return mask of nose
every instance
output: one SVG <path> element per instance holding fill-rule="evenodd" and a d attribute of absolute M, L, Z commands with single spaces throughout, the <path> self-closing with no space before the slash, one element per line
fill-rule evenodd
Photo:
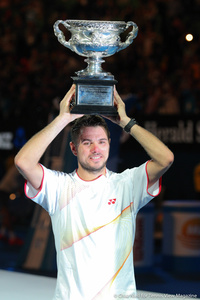
<path fill-rule="evenodd" d="M 95 143 L 95 142 L 91 144 L 91 151 L 94 153 L 98 152 L 99 149 L 98 144 L 99 143 Z"/>

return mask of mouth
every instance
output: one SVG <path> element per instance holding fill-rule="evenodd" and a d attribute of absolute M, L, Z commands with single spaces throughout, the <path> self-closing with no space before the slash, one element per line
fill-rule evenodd
<path fill-rule="evenodd" d="M 94 161 L 98 161 L 103 157 L 100 155 L 94 155 L 96 156 L 92 156 L 91 155 L 90 160 Z"/>

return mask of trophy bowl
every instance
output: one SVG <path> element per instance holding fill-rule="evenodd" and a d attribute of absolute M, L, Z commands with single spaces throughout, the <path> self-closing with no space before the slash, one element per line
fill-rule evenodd
<path fill-rule="evenodd" d="M 110 73 L 106 73 L 102 71 L 101 65 L 104 61 L 101 57 L 107 57 L 112 55 L 124 49 L 130 45 L 136 37 L 138 32 L 138 28 L 136 24 L 131 21 L 127 22 L 121 21 L 103 21 L 81 20 L 65 20 L 67 21 L 57 20 L 54 25 L 54 32 L 57 37 L 59 42 L 72 51 L 76 53 L 81 56 L 87 57 L 87 60 L 85 60 L 88 64 L 87 68 L 76 73 L 79 76 L 94 76 L 99 77 L 110 76 Z M 60 23 L 71 33 L 71 37 L 68 42 L 65 40 L 65 36 L 63 32 L 60 28 Z M 132 26 L 132 30 L 128 34 L 124 42 L 121 41 L 120 35 L 127 30 L 127 29 Z"/>
<path fill-rule="evenodd" d="M 124 49 L 130 45 L 136 37 L 138 32 L 138 26 L 132 21 L 127 22 L 121 21 L 103 21 L 81 20 L 57 20 L 54 25 L 54 32 L 60 43 L 74 52 L 81 56 L 88 57 L 84 60 L 88 63 L 86 69 L 76 72 L 77 76 L 72 78 L 76 86 L 75 104 L 70 113 L 99 114 L 117 116 L 118 114 L 117 110 L 114 104 L 114 86 L 117 82 L 111 73 L 103 71 L 101 65 L 105 61 L 101 58 L 110 56 Z M 123 43 L 121 40 L 120 34 L 124 33 L 129 27 L 132 27 Z M 64 26 L 63 30 L 67 29 L 71 34 L 70 38 L 67 42 L 64 33 L 61 29 L 61 26 Z"/>

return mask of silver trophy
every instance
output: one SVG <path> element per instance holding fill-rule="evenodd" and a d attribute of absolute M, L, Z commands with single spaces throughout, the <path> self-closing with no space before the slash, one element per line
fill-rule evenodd
<path fill-rule="evenodd" d="M 112 74 L 103 70 L 101 64 L 105 61 L 101 58 L 110 56 L 124 49 L 130 45 L 136 37 L 138 32 L 138 26 L 132 21 L 127 22 L 121 21 L 110 21 L 66 20 L 67 21 L 57 20 L 54 25 L 54 32 L 57 37 L 59 42 L 74 52 L 81 56 L 87 57 L 86 61 L 88 65 L 86 69 L 76 72 L 77 76 L 72 78 L 76 86 L 76 91 L 75 104 L 71 112 L 73 113 L 90 114 L 117 115 L 117 111 L 114 105 L 113 91 L 115 83 L 117 82 Z M 64 33 L 61 29 L 61 23 L 71 34 L 71 38 L 67 42 Z M 124 42 L 121 41 L 120 34 L 126 31 L 130 26 L 132 29 L 128 34 Z"/>

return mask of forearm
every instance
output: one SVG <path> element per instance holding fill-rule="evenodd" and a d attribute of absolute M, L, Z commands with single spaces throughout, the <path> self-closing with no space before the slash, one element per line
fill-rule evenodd
<path fill-rule="evenodd" d="M 168 165 L 170 160 L 173 160 L 173 154 L 165 144 L 154 135 L 153 134 L 137 124 L 134 124 L 130 130 L 130 135 L 136 139 L 144 149 L 150 157 L 152 159 L 156 162 L 160 164 L 161 166 L 165 166 Z M 131 118 L 126 115 L 126 113 L 122 114 L 124 115 L 121 114 L 121 118 L 120 119 L 119 124 L 123 129 L 131 120 Z"/>
<path fill-rule="evenodd" d="M 147 164 L 147 169 L 149 180 L 149 187 L 152 185 L 166 172 L 173 162 L 174 158 L 174 156 L 170 149 L 161 141 L 158 138 L 148 131 L 140 126 L 136 124 L 130 129 L 130 134 L 137 140 L 147 153 L 151 159 L 151 162 Z M 131 119 L 126 117 L 126 122 L 125 120 L 121 120 L 120 125 L 123 129 L 125 127 L 130 120 Z"/>
<path fill-rule="evenodd" d="M 153 134 L 142 127 L 136 124 L 131 129 L 130 133 L 140 144 L 145 150 L 149 156 L 153 161 L 158 163 L 160 166 L 164 168 L 171 164 L 171 161 L 173 161 L 173 154 L 169 148 L 160 140 L 154 135 Z"/>
<path fill-rule="evenodd" d="M 149 178 L 149 187 L 153 184 L 166 172 L 173 162 L 174 156 L 170 149 L 166 145 L 150 132 L 138 125 L 131 122 L 130 134 L 136 139 L 148 154 L 151 158 L 151 162 L 147 166 L 147 170 Z M 131 119 L 127 115 L 125 109 L 125 105 L 115 88 L 114 95 L 115 105 L 117 106 L 118 112 L 118 119 L 117 123 L 123 128 L 129 123 Z"/>
<path fill-rule="evenodd" d="M 58 116 L 48 125 L 42 130 L 32 137 L 23 147 L 15 157 L 15 164 L 19 171 L 31 184 L 35 189 L 39 189 L 41 185 L 43 177 L 43 171 L 39 164 L 39 162 L 46 149 L 49 145 L 55 138 L 64 128 L 68 124 L 75 119 L 81 117 L 81 115 L 71 114 L 70 105 L 72 98 L 75 93 L 75 84 L 70 89 L 66 94 L 60 103 L 60 111 Z"/>
<path fill-rule="evenodd" d="M 32 137 L 22 148 L 18 153 L 15 158 L 15 163 L 18 168 L 19 169 L 23 171 L 23 169 L 31 169 L 35 167 L 39 162 L 46 149 L 49 145 L 62 130 L 69 122 L 69 120 L 63 116 L 59 116 L 55 118 L 52 122 L 39 132 Z"/>

